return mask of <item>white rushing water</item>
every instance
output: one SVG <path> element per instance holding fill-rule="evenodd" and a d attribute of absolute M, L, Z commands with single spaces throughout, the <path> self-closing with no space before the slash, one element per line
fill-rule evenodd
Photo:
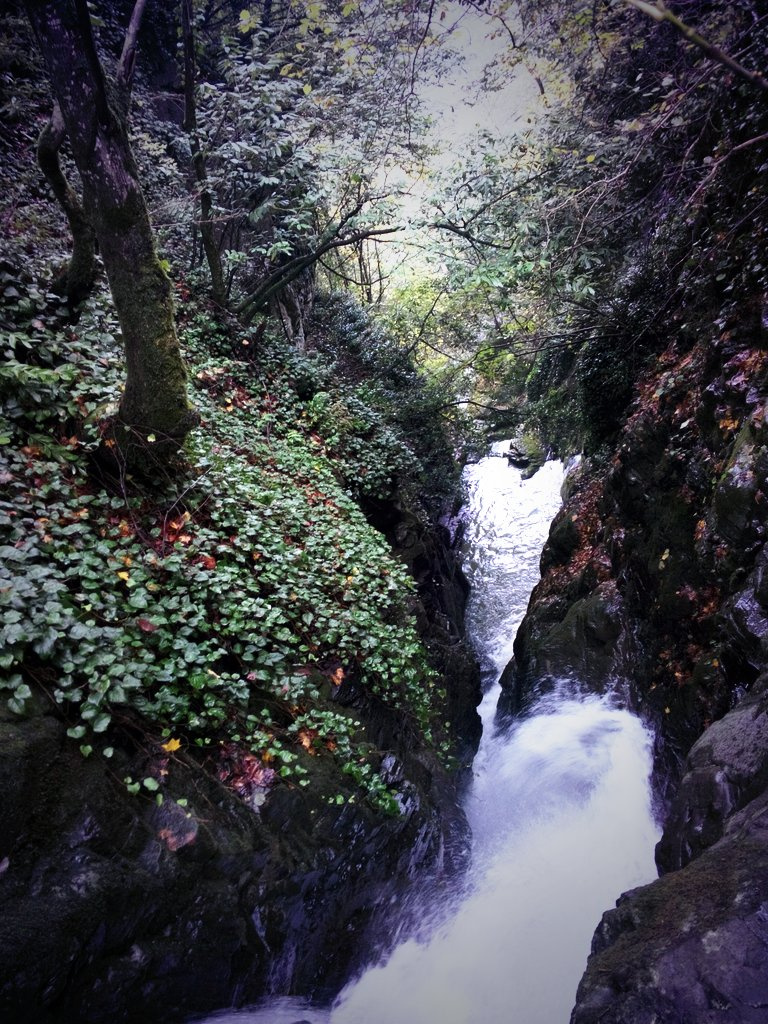
<path fill-rule="evenodd" d="M 299 1020 L 319 1024 L 476 1024 L 567 1024 L 596 923 L 622 891 L 655 878 L 653 851 L 658 834 L 652 815 L 648 780 L 651 766 L 650 738 L 637 718 L 605 698 L 575 696 L 573 685 L 544 697 L 526 718 L 502 735 L 492 726 L 499 686 L 492 685 L 481 708 L 485 729 L 465 807 L 473 830 L 473 865 L 465 893 L 447 920 L 439 907 L 424 912 L 436 922 L 428 939 L 403 941 L 385 963 L 370 968 L 342 992 L 330 1014 L 295 1000 L 280 1001 L 262 1009 L 212 1018 L 220 1022 L 290 1024 Z M 493 455 L 466 469 L 467 511 L 464 566 L 472 587 L 467 624 L 491 685 L 510 658 L 513 638 L 538 577 L 538 561 L 551 519 L 559 507 L 563 468 L 550 461 L 528 482 L 499 455 L 504 445 L 498 444 Z"/>

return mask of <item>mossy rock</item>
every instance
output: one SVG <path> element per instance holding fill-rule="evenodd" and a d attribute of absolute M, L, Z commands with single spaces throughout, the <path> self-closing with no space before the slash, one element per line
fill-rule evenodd
<path fill-rule="evenodd" d="M 564 510 L 557 515 L 551 526 L 548 538 L 541 557 L 541 570 L 543 574 L 553 566 L 566 564 L 578 547 L 580 542 L 579 530 L 572 512 Z"/>

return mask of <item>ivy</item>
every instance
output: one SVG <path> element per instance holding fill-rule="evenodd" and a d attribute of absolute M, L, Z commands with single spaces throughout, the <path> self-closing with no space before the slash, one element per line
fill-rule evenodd
<path fill-rule="evenodd" d="M 271 784 L 310 785 L 309 756 L 323 756 L 381 811 L 396 812 L 397 798 L 379 775 L 380 754 L 336 701 L 344 682 L 429 728 L 436 682 L 409 608 L 414 584 L 354 500 L 361 493 L 388 493 L 398 473 L 414 464 L 414 456 L 383 418 L 353 394 L 320 392 L 303 402 L 290 384 L 296 365 L 265 352 L 263 369 L 225 355 L 226 332 L 212 330 L 210 347 L 200 317 L 190 321 L 190 368 L 203 425 L 187 442 L 187 468 L 175 482 L 147 490 L 137 483 L 104 491 L 91 474 L 91 456 L 101 442 L 96 394 L 116 392 L 120 369 L 114 336 L 96 299 L 73 331 L 42 331 L 35 363 L 9 363 L 0 409 L 8 433 L 0 447 L 0 622 L 0 687 L 14 713 L 23 715 L 41 693 L 59 708 L 84 755 L 111 749 L 114 725 L 128 709 L 139 713 L 158 730 L 209 757 L 233 742 L 259 760 Z M 151 790 L 146 780 L 127 779 L 130 791 Z M 311 733 L 313 755 L 304 746 Z"/>

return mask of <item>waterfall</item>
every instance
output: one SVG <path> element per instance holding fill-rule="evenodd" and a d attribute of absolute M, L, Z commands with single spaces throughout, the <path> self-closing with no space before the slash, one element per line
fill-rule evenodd
<path fill-rule="evenodd" d="M 638 719 L 606 697 L 577 694 L 572 683 L 544 696 L 525 718 L 503 733 L 493 727 L 499 675 L 511 656 L 513 639 L 538 576 L 539 557 L 551 519 L 559 507 L 563 467 L 550 461 L 528 481 L 501 457 L 502 442 L 488 456 L 465 471 L 466 509 L 464 567 L 472 587 L 467 626 L 481 662 L 487 690 L 481 709 L 484 732 L 465 806 L 473 833 L 473 867 L 458 900 L 452 892 L 425 909 L 419 937 L 402 942 L 383 963 L 372 966 L 345 988 L 329 1013 L 289 999 L 255 1011 L 214 1018 L 218 1021 L 332 1024 L 567 1024 L 589 951 L 592 933 L 603 911 L 613 905 L 621 892 L 655 878 L 653 851 L 659 833 L 652 817 L 650 793 L 651 739 Z"/>

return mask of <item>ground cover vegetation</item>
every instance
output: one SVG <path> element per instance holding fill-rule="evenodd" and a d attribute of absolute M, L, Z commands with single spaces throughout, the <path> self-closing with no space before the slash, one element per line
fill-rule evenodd
<path fill-rule="evenodd" d="M 355 101 L 360 52 L 340 86 L 338 64 L 348 49 L 328 31 L 319 9 L 271 6 L 251 13 L 225 5 L 196 10 L 186 4 L 185 45 L 194 29 L 195 60 L 217 79 L 199 93 L 195 122 L 187 89 L 185 127 L 158 118 L 146 77 L 131 94 L 131 149 L 124 151 L 159 230 L 149 258 L 178 306 L 173 332 L 184 343 L 184 401 L 199 423 L 182 448 L 160 425 L 140 424 L 125 409 L 126 328 L 113 282 L 96 277 L 75 295 L 53 264 L 67 262 L 65 220 L 35 179 L 36 132 L 49 117 L 45 78 L 21 8 L 10 21 L 4 39 L 3 102 L 9 125 L 2 153 L 16 172 L 3 252 L 2 367 L 2 687 L 13 712 L 22 716 L 52 702 L 66 718 L 83 756 L 111 758 L 117 729 L 140 722 L 167 751 L 194 750 L 236 788 L 246 781 L 260 800 L 274 784 L 308 786 L 313 760 L 325 759 L 357 784 L 358 796 L 386 813 L 398 813 L 397 798 L 378 772 L 383 753 L 352 712 L 335 699 L 343 689 L 356 689 L 402 715 L 448 763 L 453 749 L 444 690 L 416 626 L 414 583 L 361 511 L 369 503 L 406 502 L 425 523 L 455 496 L 456 469 L 448 437 L 427 413 L 439 401 L 411 359 L 349 298 L 317 300 L 312 353 L 301 352 L 312 292 L 303 304 L 288 295 L 292 258 L 337 240 L 364 235 L 370 186 L 353 169 L 367 163 L 380 123 L 354 154 L 343 140 L 328 159 L 335 174 L 343 148 L 350 168 L 332 201 L 328 165 L 313 184 L 312 156 L 296 142 L 296 134 L 317 135 L 320 104 L 301 65 L 287 64 L 286 46 L 331 66 L 321 82 Z M 103 67 L 120 58 L 129 9 L 116 4 L 87 19 L 81 7 L 62 14 L 68 32 L 96 45 Z M 157 10 L 147 24 L 157 37 L 148 62 L 162 65 L 176 20 Z M 194 212 L 208 190 L 215 251 L 196 247 L 207 223 Z M 142 460 L 136 464 L 115 424 L 141 429 Z M 397 49 L 397 17 L 387 38 L 392 60 L 412 76 L 414 58 Z M 162 796 L 162 778 L 123 779 L 129 789 Z M 55 161 L 63 179 L 76 177 L 68 152 L 56 146 Z M 381 43 L 358 12 L 358 27 L 374 54 Z M 283 291 L 270 319 L 269 295 L 279 276 Z M 157 386 L 164 371 L 141 368 L 143 382 Z M 29 5 L 32 24 L 44 17 L 46 5 Z M 215 254 L 223 267 L 224 292 L 217 287 Z M 346 4 L 337 17 L 352 19 L 359 5 Z M 203 153 L 194 124 L 208 127 Z M 374 76 L 393 72 L 372 63 Z M 285 303 L 300 317 L 292 324 Z M 86 219 L 95 205 L 86 195 Z"/>

